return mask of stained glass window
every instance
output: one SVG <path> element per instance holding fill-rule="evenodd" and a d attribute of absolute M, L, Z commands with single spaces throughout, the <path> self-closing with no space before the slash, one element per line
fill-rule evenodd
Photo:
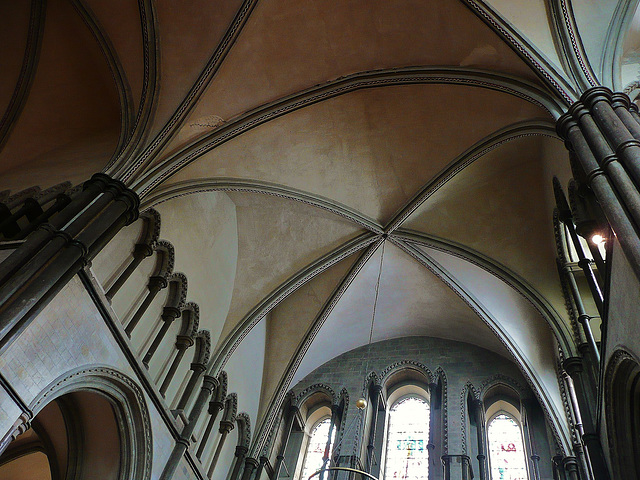
<path fill-rule="evenodd" d="M 488 437 L 491 471 L 491 480 L 527 480 L 526 458 L 523 445 L 521 429 L 518 423 L 511 416 L 504 414 L 498 414 L 489 424 L 487 432 Z"/>
<path fill-rule="evenodd" d="M 325 450 L 331 422 L 331 418 L 327 417 L 316 424 L 312 429 L 305 456 L 302 476 L 300 480 L 307 480 L 309 476 L 319 470 L 323 465 L 323 458 L 325 454 Z M 330 457 L 335 437 L 335 429 L 332 434 L 331 444 L 329 454 Z"/>
<path fill-rule="evenodd" d="M 385 480 L 411 480 L 426 479 L 428 475 L 428 453 L 429 417 L 429 406 L 426 400 L 419 397 L 412 396 L 401 399 L 393 405 L 389 414 L 387 443 L 385 459 Z"/>

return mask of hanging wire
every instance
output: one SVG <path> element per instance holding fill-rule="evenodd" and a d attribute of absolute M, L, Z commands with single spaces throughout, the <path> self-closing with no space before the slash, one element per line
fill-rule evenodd
<path fill-rule="evenodd" d="M 364 376 L 365 374 L 365 381 L 367 376 L 369 372 L 369 366 L 370 354 L 373 332 L 378 300 L 381 275 L 383 264 L 384 254 L 386 243 L 387 242 L 383 242 L 382 246 L 382 250 L 380 259 L 379 270 L 377 278 L 372 316 L 368 342 L 367 353 L 366 366 Z M 366 384 L 365 387 L 366 390 Z"/>

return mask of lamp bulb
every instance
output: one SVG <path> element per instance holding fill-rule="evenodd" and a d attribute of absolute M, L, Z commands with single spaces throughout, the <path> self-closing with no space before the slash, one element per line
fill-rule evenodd
<path fill-rule="evenodd" d="M 366 408 L 367 404 L 367 402 L 365 398 L 359 398 L 356 403 L 356 407 L 360 410 L 362 410 Z"/>

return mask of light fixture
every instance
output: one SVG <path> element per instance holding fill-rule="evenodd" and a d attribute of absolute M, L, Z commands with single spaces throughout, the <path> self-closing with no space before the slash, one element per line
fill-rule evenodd
<path fill-rule="evenodd" d="M 598 233 L 596 233 L 591 237 L 591 241 L 596 245 L 600 245 L 604 243 L 605 243 L 605 237 L 602 235 Z"/>

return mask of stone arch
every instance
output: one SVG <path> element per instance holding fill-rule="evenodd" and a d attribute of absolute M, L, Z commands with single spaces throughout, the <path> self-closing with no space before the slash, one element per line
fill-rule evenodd
<path fill-rule="evenodd" d="M 326 394 L 331 404 L 336 403 L 336 395 L 334 390 L 329 386 L 325 384 L 320 383 L 316 383 L 306 388 L 297 394 L 295 398 L 295 405 L 300 406 L 304 404 L 308 398 L 315 394 L 320 392 Z"/>
<path fill-rule="evenodd" d="M 429 368 L 422 363 L 410 360 L 404 360 L 393 363 L 382 371 L 380 383 L 386 385 L 392 376 L 403 370 L 412 370 L 424 375 L 427 384 L 433 382 L 434 377 Z"/>
<path fill-rule="evenodd" d="M 620 348 L 613 353 L 606 368 L 604 386 L 605 404 L 610 406 L 606 410 L 606 421 L 611 459 L 615 477 L 625 480 L 639 478 L 640 470 L 640 361 L 628 351 Z"/>
<path fill-rule="evenodd" d="M 35 418 L 47 407 L 58 401 L 64 406 L 65 401 L 75 396 L 99 398 L 112 411 L 119 444 L 119 472 L 117 478 L 122 479 L 146 480 L 150 478 L 152 462 L 152 439 L 150 418 L 143 393 L 133 380 L 124 374 L 106 366 L 96 366 L 88 368 L 81 368 L 68 373 L 54 381 L 33 400 L 29 407 Z M 78 418 L 72 428 L 83 427 Z M 84 458 L 80 457 L 76 463 L 80 467 Z M 72 411 L 68 413 L 75 416 L 76 412 Z M 90 468 L 91 464 L 83 466 Z M 80 430 L 75 434 L 82 434 Z M 63 414 L 65 409 L 61 407 Z M 70 468 L 76 468 L 72 464 Z"/>
<path fill-rule="evenodd" d="M 238 426 L 238 446 L 244 447 L 248 449 L 250 445 L 251 439 L 251 423 L 250 418 L 248 414 L 243 412 L 236 415 L 236 422 Z"/>

